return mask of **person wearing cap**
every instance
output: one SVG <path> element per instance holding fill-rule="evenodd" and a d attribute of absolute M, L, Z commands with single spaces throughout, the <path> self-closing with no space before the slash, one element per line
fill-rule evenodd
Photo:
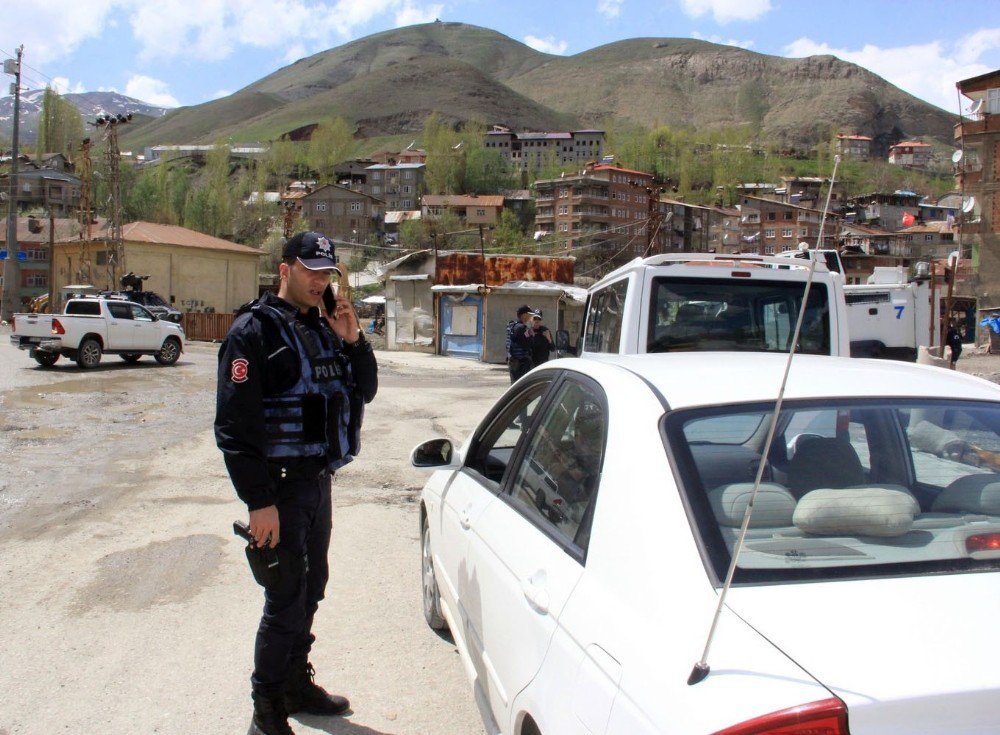
<path fill-rule="evenodd" d="M 538 311 L 525 304 L 517 308 L 517 320 L 508 323 L 507 357 L 510 379 L 512 384 L 534 367 L 532 358 L 535 333 L 531 326 L 531 321 L 534 316 L 540 316 Z"/>
<path fill-rule="evenodd" d="M 551 332 L 548 327 L 542 325 L 542 311 L 538 310 L 537 315 L 532 317 L 532 329 L 534 333 L 532 358 L 533 366 L 537 366 L 549 360 L 551 352 L 555 350 Z"/>
<path fill-rule="evenodd" d="M 331 287 L 331 275 L 340 275 L 332 242 L 319 232 L 298 233 L 285 243 L 279 268 L 280 283 L 277 294 L 269 293 L 241 308 L 219 351 L 215 435 L 235 490 L 248 509 L 250 532 L 258 546 L 282 546 L 304 562 L 293 571 L 299 579 L 276 590 L 265 588 L 263 612 L 256 635 L 252 684 L 253 714 L 248 735 L 292 735 L 287 716 L 297 712 L 325 715 L 341 714 L 349 709 L 348 700 L 315 684 L 309 655 L 313 642 L 312 623 L 329 578 L 328 555 L 332 522 L 331 479 L 334 472 L 358 455 L 364 407 L 377 393 L 377 364 L 370 345 L 365 341 L 352 305 L 343 295 L 333 298 L 331 314 L 324 305 L 324 292 Z"/>

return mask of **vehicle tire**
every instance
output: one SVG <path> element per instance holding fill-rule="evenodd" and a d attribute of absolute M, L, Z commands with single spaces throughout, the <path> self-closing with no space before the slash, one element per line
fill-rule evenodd
<path fill-rule="evenodd" d="M 421 539 L 422 558 L 421 563 L 423 613 L 427 623 L 433 630 L 442 630 L 446 628 L 447 624 L 440 612 L 440 597 L 433 565 L 431 550 L 431 544 L 427 519 L 422 520 Z"/>
<path fill-rule="evenodd" d="M 181 353 L 181 346 L 179 340 L 174 337 L 168 337 L 164 342 L 160 349 L 154 356 L 155 360 L 162 365 L 171 365 L 177 362 Z"/>
<path fill-rule="evenodd" d="M 76 361 L 79 366 L 84 369 L 90 369 L 95 367 L 100 363 L 102 355 L 102 349 L 100 344 L 96 339 L 90 338 L 82 340 L 77 352 Z"/>
<path fill-rule="evenodd" d="M 54 365 L 60 357 L 59 353 L 46 352 L 40 351 L 35 351 L 33 355 L 34 358 L 38 364 L 44 367 L 49 367 Z"/>
<path fill-rule="evenodd" d="M 141 354 L 131 353 L 118 355 L 120 358 L 127 363 L 132 364 L 137 363 L 141 358 Z"/>

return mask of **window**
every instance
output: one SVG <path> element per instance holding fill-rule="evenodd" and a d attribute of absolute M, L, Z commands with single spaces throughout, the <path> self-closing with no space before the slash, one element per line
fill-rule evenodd
<path fill-rule="evenodd" d="M 787 211 L 783 213 L 783 219 L 786 220 L 793 220 L 794 216 L 793 212 Z"/>
<path fill-rule="evenodd" d="M 376 171 L 372 173 L 372 177 L 373 181 L 380 181 L 382 177 L 381 173 L 380 171 Z"/>
<path fill-rule="evenodd" d="M 479 217 L 485 217 L 486 215 L 486 210 L 481 208 L 477 208 L 479 209 L 476 209 L 476 216 Z"/>
<path fill-rule="evenodd" d="M 622 328 L 622 314 L 628 283 L 627 278 L 615 282 L 591 295 L 588 300 L 584 340 L 586 350 L 592 352 L 618 353 L 620 339 Z"/>
<path fill-rule="evenodd" d="M 491 484 L 496 493 L 499 489 L 499 485 L 512 458 L 518 443 L 531 424 L 542 396 L 550 384 L 547 380 L 529 384 L 522 393 L 514 399 L 490 421 L 480 436 L 474 439 L 465 468 L 481 476 Z"/>
<path fill-rule="evenodd" d="M 1000 89 L 987 89 L 986 108 L 985 112 L 989 114 L 1000 114 Z"/>
<path fill-rule="evenodd" d="M 108 303 L 108 310 L 113 318 L 129 320 L 133 319 L 132 310 L 129 304 L 125 303 Z"/>
<path fill-rule="evenodd" d="M 317 202 L 314 206 L 314 211 L 318 213 L 319 212 L 327 212 L 327 204 L 324 202 Z"/>
<path fill-rule="evenodd" d="M 782 230 L 782 237 L 786 238 L 790 238 L 793 237 L 794 231 L 793 229 L 789 228 L 785 228 L 783 229 Z"/>
<path fill-rule="evenodd" d="M 775 229 L 765 229 L 764 234 L 765 238 L 768 239 L 773 239 L 775 236 Z"/>
<path fill-rule="evenodd" d="M 750 523 L 751 531 L 734 576 L 735 583 L 778 582 L 900 575 L 972 573 L 998 569 L 999 560 L 967 542 L 974 534 L 993 531 L 1000 509 L 988 490 L 1000 481 L 992 447 L 1000 446 L 1000 410 L 993 405 L 951 399 L 848 399 L 820 404 L 794 401 L 784 403 L 769 454 L 761 456 L 774 404 L 675 412 L 663 424 L 679 465 L 683 488 L 706 554 L 716 574 L 724 577 L 746 505 L 744 491 L 764 461 L 766 470 Z"/>
<path fill-rule="evenodd" d="M 373 195 L 379 195 L 381 192 L 381 187 L 379 186 L 373 186 L 372 193 L 373 191 Z"/>
<path fill-rule="evenodd" d="M 403 178 L 409 180 L 413 178 L 413 171 L 409 170 L 405 170 L 403 174 Z"/>
<path fill-rule="evenodd" d="M 48 285 L 48 278 L 44 275 L 28 275 L 25 280 L 25 285 L 28 287 L 44 287 Z"/>
<path fill-rule="evenodd" d="M 66 307 L 65 313 L 69 314 L 84 315 L 100 316 L 101 313 L 100 302 L 93 300 L 88 300 L 80 299 L 69 302 Z"/>
<path fill-rule="evenodd" d="M 764 254 L 767 255 L 773 255 L 775 251 L 775 247 L 772 245 L 766 245 L 764 248 Z"/>
<path fill-rule="evenodd" d="M 772 221 L 776 220 L 776 213 L 774 212 L 768 212 L 767 215 L 767 219 L 768 221 Z"/>
<path fill-rule="evenodd" d="M 358 212 L 363 211 L 363 202 L 350 202 L 350 212 Z"/>
<path fill-rule="evenodd" d="M 147 310 L 141 306 L 136 304 L 130 304 L 132 320 L 141 321 L 154 321 L 153 315 Z"/>
<path fill-rule="evenodd" d="M 402 193 L 405 194 L 410 194 L 412 190 L 411 186 L 407 185 L 402 186 Z"/>
<path fill-rule="evenodd" d="M 535 524 L 564 544 L 585 552 L 589 538 L 591 511 L 598 490 L 607 430 L 604 396 L 598 387 L 568 379 L 560 388 L 555 398 L 544 413 L 518 466 L 509 490 L 512 504 Z"/>

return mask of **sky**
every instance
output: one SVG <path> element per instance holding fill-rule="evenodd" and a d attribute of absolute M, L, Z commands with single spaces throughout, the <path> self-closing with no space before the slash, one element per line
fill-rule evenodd
<path fill-rule="evenodd" d="M 960 108 L 954 82 L 1000 69 L 1000 0 L 840 0 L 832 4 L 809 0 L 411 0 L 35 0 L 28 2 L 4 0 L 0 20 L 0 57 L 8 58 L 23 44 L 23 85 L 32 90 L 48 85 L 61 92 L 114 91 L 163 107 L 196 105 L 228 95 L 298 59 L 377 32 L 437 19 L 488 27 L 545 53 L 570 56 L 614 41 L 640 37 L 682 37 L 740 46 L 759 53 L 787 57 L 831 54 L 864 67 L 910 93 L 955 114 Z M 4 92 L 11 77 L 2 78 Z"/>

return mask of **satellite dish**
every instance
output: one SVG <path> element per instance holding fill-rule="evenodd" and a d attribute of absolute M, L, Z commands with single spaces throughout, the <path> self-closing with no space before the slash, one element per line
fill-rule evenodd
<path fill-rule="evenodd" d="M 975 197 L 971 196 L 964 200 L 962 206 L 962 210 L 964 213 L 968 213 L 972 212 L 976 204 Z"/>
<path fill-rule="evenodd" d="M 958 164 L 962 160 L 963 156 L 963 151 L 960 149 L 954 152 L 951 159 L 954 164 Z"/>
<path fill-rule="evenodd" d="M 970 114 L 976 114 L 980 112 L 982 108 L 983 104 L 983 99 L 979 99 L 973 104 L 969 110 Z"/>

